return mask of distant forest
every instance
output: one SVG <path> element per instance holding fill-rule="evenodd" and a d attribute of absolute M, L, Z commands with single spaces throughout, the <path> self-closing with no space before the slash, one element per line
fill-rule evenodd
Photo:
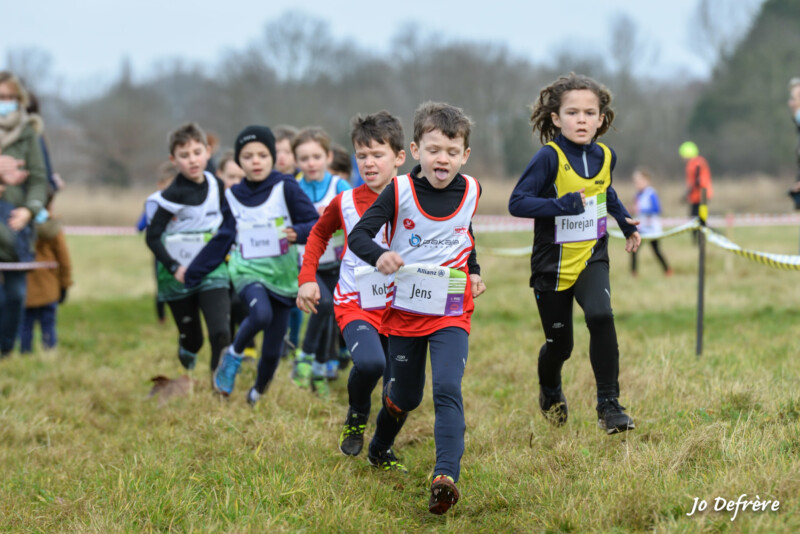
<path fill-rule="evenodd" d="M 247 124 L 323 126 L 341 146 L 349 147 L 350 118 L 385 108 L 402 118 L 409 143 L 413 110 L 425 100 L 445 101 L 463 108 L 473 118 L 472 155 L 466 171 L 481 177 L 516 179 L 540 144 L 529 128 L 529 107 L 545 84 L 570 71 L 589 75 L 607 85 L 614 95 L 615 129 L 603 138 L 618 154 L 617 174 L 627 175 L 635 166 L 646 165 L 665 179 L 680 179 L 683 166 L 676 150 L 683 140 L 695 140 L 718 175 L 742 176 L 754 173 L 781 175 L 791 173 L 796 136 L 786 105 L 788 79 L 800 74 L 800 3 L 796 0 L 701 0 L 690 24 L 693 46 L 714 69 L 709 80 L 648 78 L 638 74 L 644 64 L 655 61 L 658 51 L 630 18 L 619 14 L 610 26 L 611 48 L 595 55 L 557 54 L 550 64 L 536 64 L 512 53 L 503 45 L 474 41 L 445 41 L 409 27 L 398 31 L 387 53 L 378 54 L 334 37 L 326 22 L 301 12 L 289 12 L 266 24 L 260 40 L 210 66 L 175 61 L 161 64 L 141 80 L 124 60 L 114 83 L 82 101 L 66 100 L 56 89 L 38 93 L 55 168 L 68 182 L 101 185 L 152 187 L 158 165 L 167 158 L 166 134 L 180 123 L 193 120 L 219 137 L 223 148 L 230 145 L 237 132 Z M 18 49 L 8 54 L 6 67 L 24 77 L 33 90 L 52 86 L 48 53 L 37 49 Z"/>

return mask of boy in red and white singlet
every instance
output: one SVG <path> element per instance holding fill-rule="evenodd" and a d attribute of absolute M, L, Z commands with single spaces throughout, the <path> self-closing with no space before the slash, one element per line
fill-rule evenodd
<path fill-rule="evenodd" d="M 480 186 L 474 178 L 458 173 L 468 159 L 471 122 L 461 109 L 445 104 L 428 102 L 417 108 L 414 120 L 414 140 L 410 146 L 411 154 L 419 163 L 410 174 L 396 177 L 367 211 L 349 235 L 348 245 L 355 254 L 384 274 L 393 276 L 391 304 L 384 314 L 381 329 L 389 338 L 388 351 L 391 378 L 384 388 L 382 409 L 378 415 L 375 434 L 369 446 L 368 456 L 371 463 L 386 470 L 405 469 L 398 461 L 391 448 L 408 414 L 421 403 L 425 381 L 426 353 L 430 347 L 435 415 L 436 462 L 428 509 L 434 514 L 443 514 L 458 501 L 457 483 L 464 446 L 465 425 L 461 387 L 468 354 L 468 337 L 474 298 L 485 291 L 475 253 L 471 223 L 480 195 Z M 372 240 L 388 222 L 389 251 L 384 250 Z"/>

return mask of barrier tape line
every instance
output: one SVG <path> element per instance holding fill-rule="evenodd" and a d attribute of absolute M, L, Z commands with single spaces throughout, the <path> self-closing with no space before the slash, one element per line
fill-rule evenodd
<path fill-rule="evenodd" d="M 673 236 L 694 230 L 700 227 L 699 219 L 696 218 L 684 224 L 668 230 L 656 233 L 651 233 L 641 236 L 642 241 L 651 241 Z M 625 239 L 624 235 L 619 229 L 609 229 L 608 233 L 611 237 Z"/>
<path fill-rule="evenodd" d="M 800 255 L 788 255 L 762 252 L 745 249 L 734 243 L 720 234 L 708 228 L 702 228 L 701 230 L 706 235 L 708 242 L 717 246 L 723 249 L 734 253 L 761 264 L 776 268 L 791 270 L 800 270 Z"/>
<path fill-rule="evenodd" d="M 720 234 L 709 228 L 700 226 L 699 219 L 696 218 L 682 225 L 659 233 L 642 236 L 642 241 L 659 239 L 673 236 L 697 229 L 704 233 L 709 243 L 723 249 L 764 265 L 775 268 L 800 271 L 800 255 L 789 255 L 763 252 L 744 249 Z M 496 256 L 513 257 L 521 257 L 530 255 L 532 251 L 532 246 L 512 248 L 496 248 L 480 247 L 478 251 Z M 623 234 L 619 230 L 609 229 L 609 235 L 614 238 L 625 239 Z"/>
<path fill-rule="evenodd" d="M 0 262 L 0 271 L 25 271 L 37 269 L 45 269 L 58 268 L 58 262 Z"/>

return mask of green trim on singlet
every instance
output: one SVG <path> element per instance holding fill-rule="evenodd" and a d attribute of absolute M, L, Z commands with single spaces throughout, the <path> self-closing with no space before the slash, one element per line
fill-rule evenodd
<path fill-rule="evenodd" d="M 186 288 L 184 284 L 178 282 L 165 266 L 159 262 L 157 264 L 157 271 L 158 301 L 163 302 L 178 300 L 200 292 L 221 288 L 228 288 L 230 284 L 230 278 L 224 262 L 203 278 L 199 285 L 191 288 Z"/>
<path fill-rule="evenodd" d="M 280 296 L 293 298 L 297 296 L 298 288 L 298 255 L 296 245 L 291 245 L 287 253 L 279 256 L 245 260 L 241 257 L 241 252 L 238 247 L 231 252 L 230 259 L 228 263 L 228 271 L 236 291 L 240 292 L 248 285 L 252 283 L 260 283 L 272 292 Z"/>

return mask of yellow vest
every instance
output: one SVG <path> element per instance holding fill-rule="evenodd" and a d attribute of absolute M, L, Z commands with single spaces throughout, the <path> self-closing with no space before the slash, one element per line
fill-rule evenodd
<path fill-rule="evenodd" d="M 558 171 L 555 183 L 557 197 L 561 197 L 569 193 L 577 192 L 584 188 L 584 193 L 587 198 L 606 193 L 611 184 L 611 151 L 603 143 L 597 143 L 602 149 L 604 153 L 604 162 L 602 168 L 594 177 L 584 178 L 574 171 L 565 154 L 553 141 L 546 144 L 556 151 L 558 158 Z M 592 240 L 560 244 L 560 252 L 556 290 L 561 291 L 569 288 L 574 285 L 579 275 L 585 267 L 597 242 L 596 238 Z"/>

